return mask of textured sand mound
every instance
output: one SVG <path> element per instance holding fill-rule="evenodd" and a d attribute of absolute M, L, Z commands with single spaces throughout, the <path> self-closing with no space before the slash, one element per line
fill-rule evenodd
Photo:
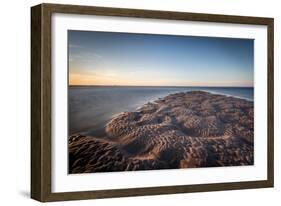
<path fill-rule="evenodd" d="M 253 165 L 253 102 L 231 97 L 227 97 L 223 95 L 217 95 L 199 91 L 194 92 L 180 93 L 170 95 L 153 103 L 148 103 L 134 112 L 124 112 L 114 117 L 106 126 L 106 137 L 102 138 L 89 137 L 78 135 L 69 138 L 69 173 L 97 172 L 115 171 L 182 168 L 224 166 L 245 165 Z"/>

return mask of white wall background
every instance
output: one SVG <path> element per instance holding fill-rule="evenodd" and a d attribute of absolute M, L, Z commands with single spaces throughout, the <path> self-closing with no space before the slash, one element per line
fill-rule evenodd
<path fill-rule="evenodd" d="M 38 205 L 41 204 L 29 198 L 30 172 L 30 7 L 37 4 L 41 3 L 41 1 L 33 0 L 26 1 L 18 0 L 1 1 L 1 21 L 0 44 L 1 59 L 0 64 L 0 86 L 1 92 L 0 105 L 0 132 L 1 136 L 0 151 L 0 205 Z M 60 3 L 89 5 L 133 8 L 163 10 L 239 15 L 263 16 L 274 17 L 275 21 L 275 140 L 275 188 L 263 189 L 228 191 L 185 194 L 108 199 L 104 200 L 94 200 L 47 203 L 47 205 L 112 205 L 160 205 L 207 205 L 252 205 L 256 204 L 267 205 L 280 205 L 281 197 L 281 141 L 280 112 L 281 98 L 279 90 L 281 83 L 281 74 L 279 69 L 281 66 L 281 50 L 280 46 L 281 30 L 281 15 L 279 1 L 269 0 L 171 0 L 103 0 L 82 0 L 78 1 L 72 0 L 58 0 L 56 1 L 43 1 L 47 3 Z"/>

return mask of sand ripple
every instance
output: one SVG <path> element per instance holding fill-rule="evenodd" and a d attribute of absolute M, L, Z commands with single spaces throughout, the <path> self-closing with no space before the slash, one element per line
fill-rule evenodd
<path fill-rule="evenodd" d="M 106 126 L 106 138 L 99 138 L 77 135 L 69 137 L 69 173 L 76 173 L 141 170 L 205 167 L 252 165 L 254 161 L 253 152 L 253 102 L 231 97 L 227 97 L 223 95 L 217 95 L 195 90 L 194 92 L 180 93 L 170 95 L 153 103 L 148 103 L 134 112 L 124 112 L 114 117 Z"/>

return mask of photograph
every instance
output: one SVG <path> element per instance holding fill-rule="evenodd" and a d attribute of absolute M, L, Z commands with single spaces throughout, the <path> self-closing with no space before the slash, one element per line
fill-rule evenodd
<path fill-rule="evenodd" d="M 93 31 L 68 30 L 68 174 L 86 173 L 149 170 L 195 168 L 200 168 L 254 165 L 254 39 L 210 37 L 158 34 L 128 33 Z"/>
<path fill-rule="evenodd" d="M 78 200 L 203 192 L 265 188 L 274 187 L 274 86 L 274 18 L 261 15 L 235 15 L 230 12 L 216 13 L 198 13 L 191 10 L 160 10 L 125 7 L 104 7 L 89 5 L 76 5 L 43 3 L 31 7 L 31 37 L 30 82 L 31 86 L 30 171 L 30 198 L 43 202 Z"/>

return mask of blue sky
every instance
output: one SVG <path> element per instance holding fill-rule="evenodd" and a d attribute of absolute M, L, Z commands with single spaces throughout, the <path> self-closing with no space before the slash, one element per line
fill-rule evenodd
<path fill-rule="evenodd" d="M 254 40 L 247 39 L 201 37 L 166 35 L 142 34 L 119 33 L 107 32 L 81 31 L 68 31 L 69 67 L 69 85 L 123 85 L 146 86 L 253 86 L 254 59 L 253 55 Z"/>

